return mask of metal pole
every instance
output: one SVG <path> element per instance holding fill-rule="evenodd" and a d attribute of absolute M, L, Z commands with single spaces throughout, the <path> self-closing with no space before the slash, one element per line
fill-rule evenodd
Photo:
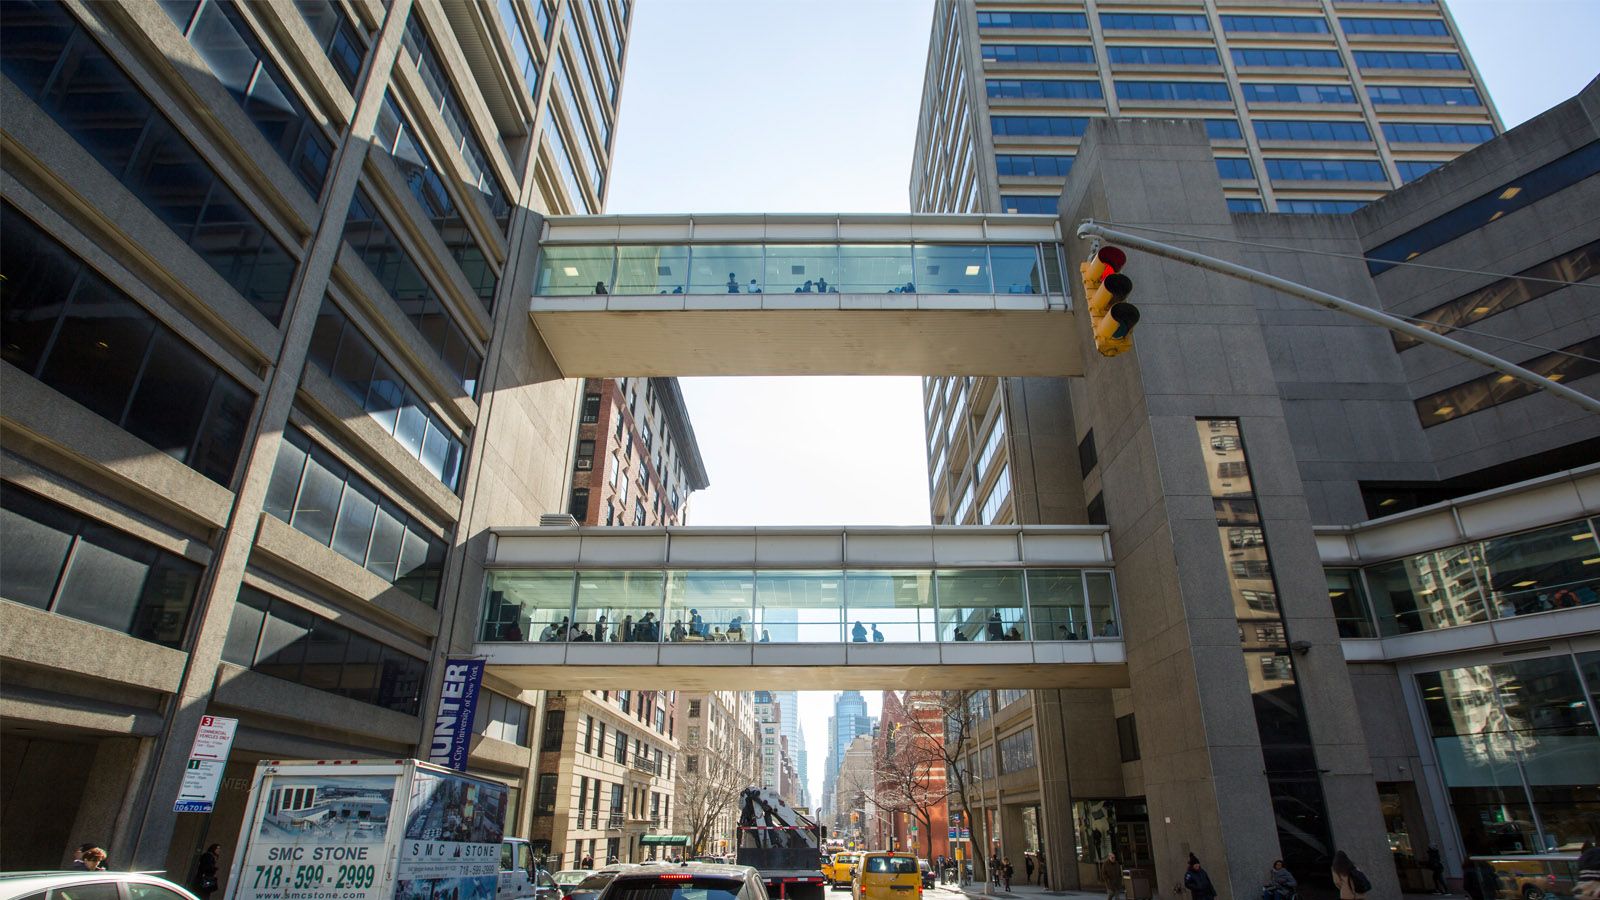
<path fill-rule="evenodd" d="M 1189 264 L 1305 299 L 1323 307 L 1359 318 L 1467 358 L 1575 404 L 1592 413 L 1600 413 L 1600 399 L 1584 394 L 1525 368 L 1451 338 L 1364 305 L 1253 269 L 1203 254 L 1107 228 L 1090 219 L 1080 224 L 1076 235 L 1081 239 L 1097 237 L 1148 252 L 1154 255 Z"/>

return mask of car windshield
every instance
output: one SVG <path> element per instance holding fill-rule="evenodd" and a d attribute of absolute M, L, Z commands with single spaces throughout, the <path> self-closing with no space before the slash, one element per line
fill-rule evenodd
<path fill-rule="evenodd" d="M 911 874 L 918 872 L 916 863 L 913 859 L 906 857 L 873 856 L 866 860 L 866 871 L 870 873 Z"/>
<path fill-rule="evenodd" d="M 742 885 L 739 880 L 728 878 L 692 877 L 665 877 L 652 879 L 629 879 L 618 884 L 608 895 L 608 900 L 735 900 Z"/>
<path fill-rule="evenodd" d="M 617 872 L 600 872 L 585 877 L 578 885 L 578 889 L 583 890 L 592 890 L 597 891 L 609 884 L 616 876 Z"/>
<path fill-rule="evenodd" d="M 573 884 L 577 884 L 581 882 L 591 874 L 587 871 L 577 870 L 579 871 L 563 871 L 555 873 L 552 877 L 555 882 L 562 885 Z"/>

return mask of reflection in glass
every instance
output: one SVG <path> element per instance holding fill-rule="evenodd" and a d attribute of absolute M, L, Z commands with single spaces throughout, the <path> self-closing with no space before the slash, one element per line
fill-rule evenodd
<path fill-rule="evenodd" d="M 1238 419 L 1196 419 L 1197 435 L 1211 485 L 1218 537 L 1227 566 L 1228 579 L 1254 711 L 1254 717 L 1274 809 L 1279 840 L 1286 866 L 1296 872 L 1326 872 L 1332 852 L 1328 834 L 1325 800 L 1316 774 L 1317 768 L 1283 618 L 1279 611 L 1276 587 L 1259 510 L 1254 497 L 1246 450 Z"/>
<path fill-rule="evenodd" d="M 1376 634 L 1358 569 L 1327 569 L 1325 575 L 1330 604 L 1334 614 L 1340 638 L 1374 638 Z"/>
<path fill-rule="evenodd" d="M 490 641 L 564 641 L 570 628 L 576 572 L 567 571 L 530 571 L 511 573 L 494 573 L 490 575 L 481 640 Z"/>
<path fill-rule="evenodd" d="M 1111 573 L 1104 571 L 1085 572 L 1085 580 L 1088 588 L 1089 624 L 1095 629 L 1094 636 L 1110 638 L 1120 637 L 1119 620 L 1117 614 Z"/>
<path fill-rule="evenodd" d="M 942 641 L 992 641 L 1028 639 L 1028 625 L 1023 614 L 1022 573 L 1008 570 L 941 570 L 936 573 L 939 604 L 939 634 Z"/>
<path fill-rule="evenodd" d="M 1482 542 L 1482 561 L 1487 571 L 1486 579 L 1497 618 L 1597 603 L 1597 589 L 1600 585 L 1600 549 L 1589 521 L 1580 521 Z"/>
<path fill-rule="evenodd" d="M 817 292 L 819 283 L 825 285 L 823 292 L 838 283 L 838 246 L 831 245 L 768 245 L 765 259 L 765 290 L 770 293 L 804 293 Z"/>
<path fill-rule="evenodd" d="M 1082 640 L 1091 636 L 1094 629 L 1086 607 L 1082 572 L 1078 570 L 1031 570 L 1026 573 L 1028 601 L 1031 614 L 1031 632 L 1036 640 Z"/>
<path fill-rule="evenodd" d="M 1387 636 L 1486 621 L 1489 616 L 1475 570 L 1476 555 L 1474 547 L 1452 547 L 1372 567 L 1367 570 L 1367 580 L 1381 633 Z"/>
<path fill-rule="evenodd" d="M 671 642 L 721 641 L 730 639 L 751 640 L 755 577 L 753 572 L 701 571 L 676 571 L 668 573 L 666 611 L 662 618 L 664 627 L 660 639 Z"/>
<path fill-rule="evenodd" d="M 660 616 L 665 576 L 661 570 L 644 571 L 585 571 L 579 573 L 573 624 L 567 639 L 576 642 L 624 642 L 638 640 L 654 640 L 654 621 Z M 643 633 L 639 630 L 639 623 L 645 623 Z"/>
<path fill-rule="evenodd" d="M 568 246 L 553 245 L 542 248 L 537 282 L 534 293 L 538 295 L 576 295 L 609 293 L 613 278 L 614 247 L 608 246 Z"/>
<path fill-rule="evenodd" d="M 1044 272 L 1040 265 L 1038 249 L 1031 245 L 992 245 L 988 248 L 991 260 L 995 293 L 1022 294 L 1041 294 L 1046 292 Z M 1059 273 L 1056 280 L 1059 284 Z"/>
<path fill-rule="evenodd" d="M 843 639 L 844 575 L 837 571 L 764 571 L 756 575 L 757 624 L 759 631 L 754 640 L 770 642 L 837 642 Z"/>
<path fill-rule="evenodd" d="M 849 293 L 912 293 L 916 291 L 911 249 L 910 245 L 839 245 L 838 285 L 830 284 L 828 289 Z"/>
<path fill-rule="evenodd" d="M 689 249 L 685 246 L 647 245 L 643 246 L 626 245 L 617 247 L 617 269 L 612 293 L 623 295 L 682 294 L 687 290 Z"/>
<path fill-rule="evenodd" d="M 935 615 L 931 572 L 923 571 L 861 571 L 847 573 L 848 619 L 851 623 L 862 622 L 868 630 L 868 640 L 875 640 L 877 634 L 881 634 L 885 642 L 933 642 L 936 638 Z"/>
<path fill-rule="evenodd" d="M 916 291 L 923 293 L 992 293 L 992 287 L 988 271 L 987 249 L 981 245 L 933 245 L 917 244 L 914 249 Z"/>
<path fill-rule="evenodd" d="M 697 245 L 692 250 L 690 292 L 699 294 L 712 293 L 761 293 L 760 280 L 763 274 L 763 248 L 759 245 Z"/>

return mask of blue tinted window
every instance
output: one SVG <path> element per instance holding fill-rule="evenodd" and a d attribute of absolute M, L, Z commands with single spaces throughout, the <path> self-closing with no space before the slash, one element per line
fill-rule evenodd
<path fill-rule="evenodd" d="M 1403 184 L 1417 179 L 1443 165 L 1443 161 L 1397 161 L 1397 167 Z"/>
<path fill-rule="evenodd" d="M 258 311 L 275 325 L 279 322 L 295 265 L 294 259 L 173 126 L 152 104 L 61 4 L 47 0 L 21 0 L 5 4 L 5 27 L 0 29 L 0 68 L 3 72 Z"/>
<path fill-rule="evenodd" d="M 1476 90 L 1471 88 L 1419 86 L 1368 86 L 1367 91 L 1372 102 L 1379 105 L 1393 104 L 1402 105 L 1447 105 L 1480 106 L 1482 102 Z"/>
<path fill-rule="evenodd" d="M 1371 141 L 1371 135 L 1364 123 L 1347 121 L 1289 120 L 1255 120 L 1254 126 L 1257 137 L 1262 139 L 1300 141 L 1339 141 L 1350 142 Z"/>
<path fill-rule="evenodd" d="M 365 35 L 349 17 L 342 5 L 334 0 L 297 0 L 294 4 L 343 83 L 353 93 L 367 49 L 368 42 Z"/>
<path fill-rule="evenodd" d="M 1182 47 L 1159 47 L 1113 46 L 1106 48 L 1110 61 L 1115 64 L 1180 65 L 1219 65 L 1219 58 L 1216 50 L 1212 48 Z"/>
<path fill-rule="evenodd" d="M 1224 179 L 1235 179 L 1254 180 L 1254 173 L 1250 161 L 1245 158 L 1217 158 L 1215 162 L 1219 176 Z"/>
<path fill-rule="evenodd" d="M 407 21 L 402 45 L 409 60 L 438 110 L 450 135 L 466 164 L 472 187 L 479 191 L 503 232 L 509 225 L 510 207 L 505 190 L 489 164 L 488 157 L 462 108 L 462 104 L 437 57 L 417 14 L 413 13 Z"/>
<path fill-rule="evenodd" d="M 1419 36 L 1447 36 L 1448 32 L 1443 21 L 1438 19 L 1359 18 L 1343 17 L 1339 20 L 1345 33 L 1352 34 Z"/>
<path fill-rule="evenodd" d="M 983 59 L 1001 62 L 1089 63 L 1094 62 L 1093 48 L 1086 46 L 1064 45 L 1033 45 L 983 44 L 982 49 Z"/>
<path fill-rule="evenodd" d="M 272 475 L 266 511 L 322 544 L 340 551 L 347 558 L 429 606 L 436 606 L 447 544 L 389 500 L 365 479 L 353 473 L 335 457 L 311 441 L 298 427 L 285 428 Z"/>
<path fill-rule="evenodd" d="M 1300 103 L 1310 104 L 1335 103 L 1355 104 L 1356 98 L 1353 89 L 1346 85 L 1281 84 L 1274 83 L 1244 83 L 1241 87 L 1245 100 L 1253 102 Z"/>
<path fill-rule="evenodd" d="M 1260 199 L 1252 198 L 1228 198 L 1226 202 L 1228 211 L 1232 213 L 1255 213 L 1264 212 L 1264 205 Z"/>
<path fill-rule="evenodd" d="M 1363 69 L 1375 68 L 1445 70 L 1464 70 L 1465 66 L 1460 56 L 1454 53 L 1383 51 L 1355 51 L 1354 56 L 1357 66 Z"/>
<path fill-rule="evenodd" d="M 1367 205 L 1367 201 L 1322 199 L 1279 199 L 1278 204 L 1278 211 L 1283 213 L 1300 214 L 1346 214 L 1351 213 Z"/>
<path fill-rule="evenodd" d="M 1103 97 L 1101 85 L 1099 81 L 1080 81 L 1031 79 L 988 79 L 987 84 L 987 93 L 990 98 L 1061 99 L 1099 99 Z"/>
<path fill-rule="evenodd" d="M 1495 133 L 1491 126 L 1482 124 L 1433 124 L 1411 123 L 1384 123 L 1381 127 L 1386 138 L 1392 143 L 1478 143 L 1493 138 Z"/>
<path fill-rule="evenodd" d="M 1242 131 L 1237 120 L 1233 119 L 1206 119 L 1205 124 L 1205 130 L 1208 138 L 1215 140 L 1224 139 L 1242 139 Z"/>
<path fill-rule="evenodd" d="M 1283 67 L 1344 68 L 1338 52 L 1329 50 L 1271 49 L 1232 49 L 1231 55 L 1235 64 L 1242 67 Z"/>
<path fill-rule="evenodd" d="M 1078 13 L 1051 12 L 991 11 L 981 11 L 977 14 L 979 28 L 1074 29 L 1087 29 L 1087 20 L 1084 14 Z"/>
<path fill-rule="evenodd" d="M 1100 13 L 1100 20 L 1102 28 L 1110 30 L 1142 30 L 1208 32 L 1210 28 L 1207 19 L 1204 15 L 1177 15 L 1122 13 Z"/>
<path fill-rule="evenodd" d="M 1438 247 L 1506 215 L 1600 172 L 1600 142 L 1591 142 L 1583 147 L 1504 184 L 1368 252 L 1370 273 L 1375 276 L 1393 267 L 1393 262 L 1406 260 Z"/>
<path fill-rule="evenodd" d="M 1117 80 L 1115 84 L 1118 98 L 1124 100 L 1164 100 L 1226 102 L 1230 100 L 1230 94 L 1224 82 L 1185 82 L 1131 81 Z"/>
<path fill-rule="evenodd" d="M 556 66 L 556 82 L 568 104 L 570 117 L 579 139 L 578 144 L 583 153 L 582 160 L 587 164 L 585 170 L 596 197 L 603 194 L 605 174 L 600 159 L 599 153 L 595 148 L 586 124 L 591 120 L 589 115 L 572 90 L 568 64 L 568 55 L 564 50 L 558 58 Z M 577 65 L 582 66 L 581 60 Z"/>
<path fill-rule="evenodd" d="M 486 310 L 492 311 L 498 277 L 447 186 L 418 137 L 416 130 L 395 101 L 391 88 L 386 93 L 375 128 L 376 143 L 385 150 L 405 178 L 406 184 L 433 224 L 438 235 Z"/>
<path fill-rule="evenodd" d="M 1268 158 L 1265 162 L 1269 178 L 1274 181 L 1285 180 L 1350 181 L 1388 182 L 1380 162 L 1373 160 L 1272 159 Z"/>
<path fill-rule="evenodd" d="M 550 140 L 556 161 L 558 171 L 573 207 L 575 213 L 591 213 L 593 208 L 574 164 L 570 150 L 559 125 L 544 129 L 544 133 Z"/>
<path fill-rule="evenodd" d="M 991 116 L 991 133 L 998 136 L 1082 136 L 1087 127 L 1088 117 L 1039 116 Z"/>
<path fill-rule="evenodd" d="M 1532 394 L 1539 389 L 1521 380 L 1507 380 L 1500 374 L 1492 373 L 1416 400 L 1415 407 L 1424 429 Z M 1600 353 L 1600 336 L 1561 348 L 1565 352 L 1544 354 L 1520 363 L 1524 368 L 1565 384 L 1600 373 L 1600 364 L 1593 361 Z"/>
<path fill-rule="evenodd" d="M 6 482 L 0 494 L 0 517 L 8 545 L 5 598 L 124 633 L 138 639 L 176 648 L 182 647 L 203 567 Z"/>
<path fill-rule="evenodd" d="M 341 387 L 386 431 L 400 440 L 410 422 L 420 423 L 421 442 L 401 441 L 401 445 L 452 491 L 456 490 L 463 453 L 462 444 L 420 396 L 381 355 L 366 336 L 335 306 L 330 298 L 325 297 L 319 315 L 308 358 Z"/>
<path fill-rule="evenodd" d="M 1323 17 L 1297 16 L 1230 15 L 1225 15 L 1221 17 L 1224 32 L 1318 33 L 1328 33 L 1329 29 L 1326 21 Z"/>
<path fill-rule="evenodd" d="M 1069 173 L 1074 157 L 1058 155 L 1034 155 L 996 154 L 997 173 L 1002 176 L 1039 176 L 1064 177 Z"/>
<path fill-rule="evenodd" d="M 159 450 L 224 486 L 230 486 L 255 398 L 247 390 L 7 202 L 0 219 L 0 327 L 4 330 L 3 359 Z"/>
<path fill-rule="evenodd" d="M 531 95 L 537 96 L 539 80 L 539 71 L 537 61 L 522 23 L 515 10 L 513 0 L 496 0 L 496 10 L 501 26 L 505 31 L 511 44 L 515 62 Z M 546 11 L 541 27 L 548 27 L 548 12 Z M 536 2 L 534 6 L 539 7 L 543 5 Z"/>
<path fill-rule="evenodd" d="M 439 356 L 448 370 L 458 377 L 468 396 L 475 396 L 482 359 L 467 339 L 464 332 L 453 320 L 439 296 L 409 253 L 378 214 L 376 206 L 364 189 L 358 187 L 349 208 L 343 236 L 397 306 L 417 328 L 426 342 Z"/>
<path fill-rule="evenodd" d="M 1007 213 L 1030 214 L 1057 214 L 1059 197 L 1047 196 L 1017 195 L 1007 195 L 1002 197 L 1002 209 Z"/>
<path fill-rule="evenodd" d="M 314 197 L 319 195 L 331 160 L 332 144 L 297 96 L 295 90 L 261 46 L 230 0 L 213 0 L 200 7 L 197 17 L 174 19 L 177 25 L 268 142 Z M 169 14 L 182 15 L 176 8 L 166 5 Z"/>

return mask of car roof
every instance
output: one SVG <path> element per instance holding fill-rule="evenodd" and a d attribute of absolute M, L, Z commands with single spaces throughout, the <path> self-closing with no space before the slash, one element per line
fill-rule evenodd
<path fill-rule="evenodd" d="M 717 863 L 697 863 L 691 867 L 681 864 L 645 864 L 618 874 L 618 880 L 629 880 L 656 877 L 663 874 L 691 872 L 696 876 L 747 877 L 756 871 L 753 867 L 733 864 Z"/>
<path fill-rule="evenodd" d="M 195 900 L 194 896 L 185 888 L 162 877 L 160 872 L 138 872 L 99 870 L 95 871 L 77 870 L 49 870 L 45 871 L 25 871 L 0 873 L 0 900 L 6 900 L 49 889 L 89 883 L 113 881 L 153 884 L 178 892 L 183 897 Z"/>

